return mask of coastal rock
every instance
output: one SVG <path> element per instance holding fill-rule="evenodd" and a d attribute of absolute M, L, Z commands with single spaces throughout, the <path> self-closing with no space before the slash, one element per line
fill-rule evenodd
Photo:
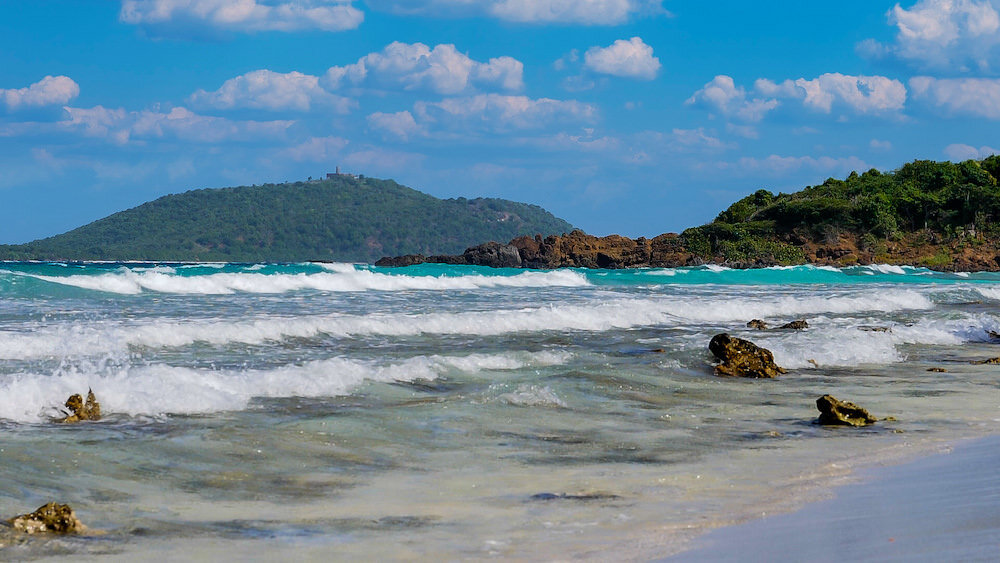
<path fill-rule="evenodd" d="M 859 326 L 857 330 L 868 332 L 878 332 L 887 333 L 892 332 L 891 327 L 869 326 Z"/>
<path fill-rule="evenodd" d="M 747 328 L 752 328 L 758 330 L 767 330 L 768 326 L 766 322 L 760 319 L 753 319 L 746 324 Z"/>
<path fill-rule="evenodd" d="M 422 254 L 411 254 L 397 257 L 384 257 L 378 260 L 374 265 L 377 267 L 404 267 L 422 264 L 427 260 Z"/>
<path fill-rule="evenodd" d="M 929 372 L 944 373 L 948 373 L 948 370 L 944 368 L 938 367 L 932 367 L 925 370 Z"/>
<path fill-rule="evenodd" d="M 78 394 L 71 395 L 67 400 L 65 406 L 71 411 L 69 415 L 59 421 L 63 423 L 74 423 L 86 420 L 96 421 L 101 419 L 101 409 L 92 390 L 88 390 L 86 401 Z"/>
<path fill-rule="evenodd" d="M 79 533 L 87 529 L 77 518 L 69 505 L 50 502 L 40 507 L 32 513 L 18 516 L 9 520 L 9 522 L 15 530 L 29 534 L 49 532 L 50 533 L 68 534 Z"/>
<path fill-rule="evenodd" d="M 877 422 L 877 418 L 873 416 L 865 409 L 853 403 L 838 400 L 831 395 L 827 394 L 817 399 L 816 404 L 820 414 L 818 422 L 824 425 L 847 425 L 857 427 L 865 426 Z"/>
<path fill-rule="evenodd" d="M 495 242 L 489 242 L 478 246 L 467 249 L 463 255 L 467 264 L 474 265 L 498 268 L 517 268 L 522 266 L 522 260 L 517 247 L 511 244 L 502 244 Z"/>
<path fill-rule="evenodd" d="M 779 329 L 792 330 L 802 330 L 808 328 L 808 324 L 807 321 L 801 319 L 790 322 L 777 328 Z"/>
<path fill-rule="evenodd" d="M 749 341 L 732 337 L 724 333 L 713 337 L 709 344 L 709 349 L 721 362 L 715 369 L 716 375 L 723 375 L 752 378 L 773 378 L 787 371 L 774 363 L 773 355 L 769 350 L 760 347 Z"/>
<path fill-rule="evenodd" d="M 996 357 L 983 360 L 978 360 L 970 362 L 971 364 L 978 365 L 996 365 L 1000 364 L 1000 357 Z"/>

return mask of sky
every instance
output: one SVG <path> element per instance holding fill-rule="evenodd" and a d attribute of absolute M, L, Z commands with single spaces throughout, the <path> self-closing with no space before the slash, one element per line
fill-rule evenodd
<path fill-rule="evenodd" d="M 0 0 L 0 233 L 0 243 L 19 243 L 57 234 L 164 195 L 195 189 L 303 180 L 336 170 L 393 180 L 438 197 L 498 197 L 537 204 L 590 233 L 649 237 L 709 222 L 734 200 L 760 189 L 789 192 L 858 170 L 893 170 L 914 159 L 961 160 L 990 156 L 1000 144 L 1000 0 L 786 2 L 633 0 Z"/>

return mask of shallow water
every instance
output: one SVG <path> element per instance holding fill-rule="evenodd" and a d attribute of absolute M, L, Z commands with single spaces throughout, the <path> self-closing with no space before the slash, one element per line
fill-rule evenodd
<path fill-rule="evenodd" d="M 948 274 L 886 266 L 837 269 L 804 267 L 747 271 L 706 268 L 660 270 L 531 272 L 431 265 L 392 270 L 350 265 L 98 264 L 2 263 L 0 272 L 0 514 L 13 517 L 54 499 L 72 504 L 86 524 L 105 533 L 73 538 L 19 538 L 0 532 L 0 557 L 29 558 L 72 552 L 163 559 L 189 557 L 407 558 L 649 558 L 673 553 L 702 530 L 797 506 L 862 464 L 911 455 L 941 442 L 988 433 L 1000 417 L 996 367 L 968 362 L 1000 355 L 990 331 L 1000 331 L 1000 275 Z M 778 380 L 756 381 L 715 377 L 706 342 L 724 330 L 766 346 L 790 372 Z M 898 418 L 864 430 L 833 429 L 814 426 L 815 399 L 826 392 L 861 404 L 877 415 Z M 61 427 L 47 422 L 67 396 L 93 388 L 107 416 L 100 422 Z M 744 326 L 753 317 L 778 325 L 803 317 L 811 327 L 805 331 L 753 331 Z"/>

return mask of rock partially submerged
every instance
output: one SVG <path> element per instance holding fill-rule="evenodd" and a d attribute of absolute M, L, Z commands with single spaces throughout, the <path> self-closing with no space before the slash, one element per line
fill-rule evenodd
<path fill-rule="evenodd" d="M 74 534 L 84 532 L 86 528 L 75 515 L 70 505 L 51 502 L 40 507 L 35 511 L 29 514 L 20 515 L 9 520 L 9 522 L 15 530 L 28 534 L 43 533 Z"/>
<path fill-rule="evenodd" d="M 809 327 L 807 321 L 800 319 L 785 324 L 779 327 L 779 329 L 790 330 L 801 330 L 805 329 Z"/>
<path fill-rule="evenodd" d="M 70 411 L 69 415 L 58 421 L 64 423 L 74 423 L 87 420 L 95 421 L 101 419 L 101 409 L 92 390 L 88 390 L 86 401 L 78 394 L 71 395 L 66 401 L 65 405 Z"/>
<path fill-rule="evenodd" d="M 764 321 L 760 319 L 753 319 L 748 322 L 746 326 L 757 330 L 768 330 L 768 324 Z"/>
<path fill-rule="evenodd" d="M 867 410 L 853 403 L 838 400 L 831 395 L 827 394 L 817 399 L 816 404 L 820 414 L 818 422 L 824 425 L 847 425 L 857 427 L 867 426 L 879 420 L 871 415 Z"/>
<path fill-rule="evenodd" d="M 773 354 L 768 350 L 758 346 L 747 340 L 732 337 L 724 333 L 714 336 L 709 344 L 709 350 L 722 362 L 714 368 L 717 375 L 722 375 L 753 378 L 773 378 L 787 371 L 776 365 L 773 358 Z"/>
<path fill-rule="evenodd" d="M 978 365 L 996 365 L 1000 364 L 1000 357 L 995 357 L 989 359 L 972 361 L 971 364 Z"/>

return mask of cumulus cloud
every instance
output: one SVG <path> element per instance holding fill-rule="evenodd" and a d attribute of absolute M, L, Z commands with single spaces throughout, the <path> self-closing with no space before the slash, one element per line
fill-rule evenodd
<path fill-rule="evenodd" d="M 927 102 L 951 114 L 961 114 L 1000 120 L 1000 79 L 939 79 L 922 76 L 910 79 L 909 86 L 915 99 Z"/>
<path fill-rule="evenodd" d="M 238 32 L 281 31 L 285 32 L 305 30 L 340 31 L 357 28 L 363 21 L 363 13 L 352 6 L 352 0 L 123 0 L 118 19 L 125 23 L 144 26 L 159 30 L 183 32 L 188 28 L 206 28 Z"/>
<path fill-rule="evenodd" d="M 80 89 L 78 84 L 70 78 L 65 76 L 45 76 L 43 79 L 26 87 L 17 89 L 0 89 L 0 102 L 7 106 L 11 110 L 26 108 L 65 104 L 79 95 Z"/>
<path fill-rule="evenodd" d="M 897 29 L 895 44 L 885 45 L 873 40 L 863 41 L 858 47 L 860 53 L 874 57 L 893 56 L 921 67 L 937 69 L 966 71 L 971 69 L 988 70 L 996 47 L 1000 44 L 1000 15 L 995 4 L 987 0 L 920 0 L 907 9 L 897 4 L 887 13 L 888 22 Z"/>
<path fill-rule="evenodd" d="M 752 94 L 741 86 L 737 86 L 731 77 L 723 75 L 717 76 L 685 102 L 690 105 L 700 105 L 727 117 L 747 122 L 758 122 L 781 104 L 781 100 L 797 101 L 810 110 L 830 114 L 837 107 L 863 114 L 885 114 L 897 112 L 903 109 L 907 96 L 907 89 L 900 81 L 880 76 L 854 76 L 837 73 L 826 73 L 814 79 L 799 78 L 778 83 L 765 79 L 757 79 Z"/>
<path fill-rule="evenodd" d="M 79 132 L 88 136 L 107 139 L 118 144 L 123 144 L 136 139 L 173 139 L 189 142 L 212 144 L 227 141 L 256 141 L 283 136 L 294 121 L 235 121 L 217 117 L 202 116 L 182 107 L 174 108 L 165 113 L 151 110 L 129 111 L 122 108 L 106 108 L 100 105 L 90 108 L 65 108 L 68 118 L 56 124 L 62 129 Z"/>
<path fill-rule="evenodd" d="M 662 7 L 662 0 L 368 0 L 367 4 L 373 8 L 407 14 L 463 16 L 487 15 L 506 21 L 535 24 L 619 25 L 637 16 L 668 13 Z"/>
<path fill-rule="evenodd" d="M 728 117 L 748 122 L 758 122 L 780 105 L 779 101 L 773 98 L 751 97 L 743 87 L 737 87 L 733 78 L 725 75 L 719 75 L 697 91 L 685 103 L 689 105 L 699 105 Z"/>
<path fill-rule="evenodd" d="M 400 111 L 402 112 L 390 113 L 376 112 L 369 115 L 367 119 L 369 127 L 376 131 L 380 131 L 401 140 L 406 141 L 412 136 L 424 133 L 423 128 L 417 124 L 412 114 L 408 111 Z"/>
<path fill-rule="evenodd" d="M 584 55 L 584 66 L 594 72 L 616 76 L 650 80 L 655 78 L 661 66 L 659 59 L 653 55 L 652 47 L 644 43 L 640 37 L 634 37 L 629 40 L 616 40 L 610 47 L 592 47 Z"/>
<path fill-rule="evenodd" d="M 356 104 L 352 100 L 329 93 L 319 85 L 319 78 L 297 72 L 279 73 L 264 69 L 251 72 L 228 80 L 217 90 L 209 92 L 200 89 L 189 97 L 189 103 L 195 106 L 226 110 L 240 108 L 259 109 L 273 111 L 291 110 L 304 112 L 317 107 L 327 107 L 339 113 L 346 113 Z"/>
<path fill-rule="evenodd" d="M 984 146 L 977 148 L 973 146 L 965 144 L 951 144 L 944 149 L 944 153 L 950 160 L 958 162 L 973 159 L 980 160 L 993 155 L 1000 154 L 1000 150 L 998 150 L 988 146 Z"/>
<path fill-rule="evenodd" d="M 366 55 L 353 64 L 345 66 L 336 66 L 329 69 L 323 79 L 323 85 L 332 90 L 352 85 L 395 90 L 426 90 L 441 94 L 455 94 L 468 91 L 476 87 L 515 91 L 523 88 L 523 64 L 518 60 L 505 56 L 494 58 L 485 63 L 476 61 L 458 51 L 454 45 L 444 43 L 433 48 L 421 43 L 408 44 L 394 41 L 381 51 Z"/>
<path fill-rule="evenodd" d="M 415 118 L 421 123 L 464 130 L 475 130 L 504 131 L 542 128 L 559 123 L 569 123 L 590 122 L 596 118 L 597 110 L 594 106 L 576 101 L 565 101 L 545 98 L 533 99 L 523 96 L 510 96 L 495 94 L 481 94 L 476 96 L 446 99 L 439 102 L 417 102 L 414 107 Z"/>
<path fill-rule="evenodd" d="M 907 93 L 906 88 L 900 81 L 881 76 L 855 76 L 836 73 L 828 73 L 811 80 L 800 78 L 794 81 L 786 80 L 779 84 L 764 79 L 758 80 L 755 84 L 755 89 L 764 95 L 782 98 L 799 99 L 808 108 L 830 114 L 835 104 L 841 104 L 859 113 L 882 113 L 902 110 L 905 104 Z"/>

